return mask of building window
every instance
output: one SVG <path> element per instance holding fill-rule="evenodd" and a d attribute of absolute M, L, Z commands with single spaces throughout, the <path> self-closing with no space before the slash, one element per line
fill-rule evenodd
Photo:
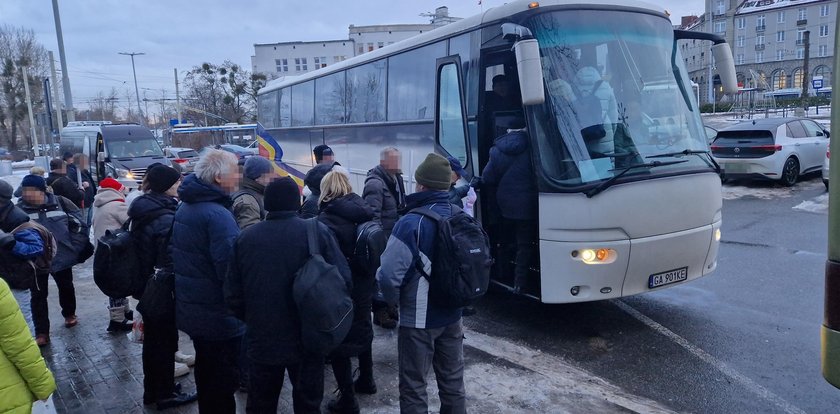
<path fill-rule="evenodd" d="M 756 38 L 756 45 L 761 45 L 765 44 L 765 35 L 757 35 Z"/>
<path fill-rule="evenodd" d="M 364 45 L 362 44 L 363 45 L 359 45 L 358 50 L 358 54 L 360 55 L 364 53 Z"/>
<path fill-rule="evenodd" d="M 804 34 L 805 30 L 803 29 L 798 29 L 797 32 L 797 45 L 803 45 L 804 43 Z"/>
<path fill-rule="evenodd" d="M 715 13 L 716 15 L 720 15 L 724 14 L 725 10 L 725 4 L 724 0 L 717 0 L 716 5 L 716 9 Z"/>
<path fill-rule="evenodd" d="M 823 17 L 827 17 L 829 16 L 830 6 L 831 5 L 825 4 L 820 7 L 820 16 Z"/>
<path fill-rule="evenodd" d="M 367 43 L 367 51 L 369 52 L 374 50 L 374 44 L 372 43 Z"/>
<path fill-rule="evenodd" d="M 327 66 L 327 61 L 326 57 L 315 57 L 314 60 L 314 68 L 316 69 L 323 68 Z"/>
<path fill-rule="evenodd" d="M 772 88 L 775 90 L 783 89 L 787 88 L 787 76 L 785 70 L 779 70 L 774 72 L 771 79 L 772 81 Z"/>
<path fill-rule="evenodd" d="M 377 47 L 379 48 L 383 48 L 385 44 L 383 43 L 385 42 L 378 42 Z"/>
<path fill-rule="evenodd" d="M 755 59 L 755 63 L 763 63 L 763 51 L 758 51 L 760 52 L 756 52 Z"/>
<path fill-rule="evenodd" d="M 307 58 L 295 58 L 295 69 L 297 72 L 304 71 L 308 71 Z"/>
<path fill-rule="evenodd" d="M 764 15 L 758 15 L 756 19 L 756 27 L 764 27 L 766 23 L 766 19 Z"/>
<path fill-rule="evenodd" d="M 736 64 L 741 65 L 745 63 L 745 58 L 744 54 L 738 54 L 736 60 Z"/>
<path fill-rule="evenodd" d="M 785 13 L 784 11 L 780 11 L 777 15 L 777 23 L 784 23 L 785 21 Z"/>
<path fill-rule="evenodd" d="M 797 87 L 802 85 L 802 69 L 800 68 L 796 68 L 798 69 L 795 69 L 792 75 L 792 82 L 791 87 Z"/>
<path fill-rule="evenodd" d="M 785 40 L 785 32 L 783 31 L 778 31 L 777 34 L 777 42 L 784 42 Z"/>
<path fill-rule="evenodd" d="M 340 56 L 335 56 L 333 57 L 334 63 L 336 63 L 345 60 L 346 58 L 346 57 L 342 55 Z"/>
<path fill-rule="evenodd" d="M 821 57 L 826 57 L 827 55 L 827 45 L 819 45 L 818 50 L 818 56 Z"/>
<path fill-rule="evenodd" d="M 829 34 L 829 26 L 827 25 L 821 25 L 820 28 L 820 37 L 827 37 Z"/>
<path fill-rule="evenodd" d="M 714 29 L 716 33 L 724 33 L 726 30 L 726 22 L 724 19 L 723 21 L 719 21 L 714 23 Z"/>
<path fill-rule="evenodd" d="M 746 19 L 742 17 L 743 18 L 739 18 L 735 21 L 737 21 L 737 28 L 740 29 L 744 29 L 746 26 Z"/>
<path fill-rule="evenodd" d="M 807 18 L 807 8 L 800 8 L 798 11 L 798 20 L 806 20 Z"/>
<path fill-rule="evenodd" d="M 776 60 L 779 61 L 783 60 L 784 59 L 785 51 L 784 49 L 781 49 L 776 51 Z"/>
<path fill-rule="evenodd" d="M 737 39 L 736 43 L 738 47 L 743 47 L 745 43 L 745 36 L 741 35 L 740 34 L 737 38 Z"/>
<path fill-rule="evenodd" d="M 276 71 L 277 72 L 288 72 L 288 59 L 275 59 Z"/>
<path fill-rule="evenodd" d="M 796 49 L 796 58 L 799 59 L 804 59 L 804 48 L 800 47 Z"/>

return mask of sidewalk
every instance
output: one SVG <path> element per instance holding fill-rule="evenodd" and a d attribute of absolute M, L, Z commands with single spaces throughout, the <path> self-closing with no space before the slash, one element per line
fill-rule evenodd
<path fill-rule="evenodd" d="M 625 413 L 630 412 L 663 413 L 669 411 L 658 404 L 630 395 L 600 379 L 578 369 L 559 358 L 468 329 L 465 333 L 466 390 L 468 411 L 474 413 L 531 413 L 536 412 L 569 413 L 595 412 L 600 413 Z M 58 413 L 129 413 L 156 412 L 142 405 L 143 379 L 140 344 L 130 342 L 125 335 L 107 333 L 107 298 L 94 286 L 90 261 L 74 268 L 80 325 L 70 329 L 63 326 L 54 283 L 50 285 L 51 343 L 42 352 L 55 376 L 58 387 L 53 397 L 53 403 Z M 375 376 L 379 392 L 375 395 L 359 397 L 363 413 L 395 413 L 399 411 L 396 330 L 385 330 L 375 327 L 374 352 Z M 325 379 L 324 413 L 336 387 L 330 369 L 326 368 Z M 281 396 L 279 412 L 292 413 L 290 387 L 287 380 Z M 31 325 L 28 291 L 16 291 L 15 295 Z M 439 405 L 434 378 L 430 376 L 430 408 L 434 412 Z M 180 350 L 189 353 L 194 353 L 190 339 L 182 333 Z M 192 374 L 178 379 L 186 390 L 194 390 L 194 378 Z M 167 412 L 175 413 L 198 413 L 197 405 L 193 404 Z M 238 412 L 243 412 L 247 394 L 237 393 Z"/>

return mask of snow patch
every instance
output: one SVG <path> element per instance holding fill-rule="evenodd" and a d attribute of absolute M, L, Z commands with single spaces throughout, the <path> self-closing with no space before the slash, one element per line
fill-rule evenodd
<path fill-rule="evenodd" d="M 751 182 L 749 186 L 730 184 L 722 185 L 722 196 L 724 200 L 733 200 L 747 197 L 751 197 L 766 200 L 791 197 L 798 192 L 815 189 L 823 184 L 817 180 L 801 182 L 792 187 L 781 187 L 771 184 L 760 182 Z"/>
<path fill-rule="evenodd" d="M 32 160 L 27 160 L 25 161 L 13 162 L 12 164 L 13 168 L 17 169 L 20 168 L 30 168 L 34 166 L 35 166 L 35 162 Z"/>
<path fill-rule="evenodd" d="M 827 193 L 809 200 L 803 201 L 803 202 L 793 207 L 794 210 L 797 210 L 814 213 L 827 213 L 828 209 L 829 199 L 829 194 Z"/>

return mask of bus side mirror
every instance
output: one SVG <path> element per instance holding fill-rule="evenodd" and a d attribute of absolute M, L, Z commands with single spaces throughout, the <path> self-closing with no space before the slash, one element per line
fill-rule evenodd
<path fill-rule="evenodd" d="M 734 94 L 738 92 L 737 77 L 734 62 L 730 48 L 726 43 L 720 43 L 712 46 L 712 51 L 719 76 L 725 93 L 730 94 Z"/>
<path fill-rule="evenodd" d="M 544 103 L 545 99 L 544 93 L 542 65 L 540 59 L 539 44 L 536 39 L 531 38 L 517 41 L 514 45 L 521 95 L 523 105 L 536 105 Z"/>

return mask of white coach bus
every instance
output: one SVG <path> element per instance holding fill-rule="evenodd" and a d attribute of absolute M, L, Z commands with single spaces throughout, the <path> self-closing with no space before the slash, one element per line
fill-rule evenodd
<path fill-rule="evenodd" d="M 301 76 L 269 83 L 259 94 L 259 119 L 274 154 L 282 154 L 282 166 L 306 172 L 313 164 L 311 149 L 320 143 L 332 146 L 338 160 L 351 171 L 355 190 L 360 193 L 367 170 L 378 164 L 380 149 L 389 145 L 400 149 L 407 192 L 413 190 L 413 171 L 429 151 L 459 158 L 469 174 L 480 176 L 495 138 L 524 121 L 530 138 L 533 172 L 539 193 L 539 258 L 531 276 L 540 283 L 529 294 L 546 303 L 584 302 L 634 295 L 696 279 L 715 271 L 720 235 L 722 201 L 718 167 L 710 157 L 697 101 L 676 42 L 681 39 L 711 40 L 717 68 L 727 93 L 737 89 L 731 53 L 722 38 L 704 33 L 674 31 L 665 10 L 642 2 L 613 0 L 552 0 L 539 2 L 515 1 L 477 15 Z M 512 263 L 505 252 L 515 248 L 504 227 L 490 214 L 495 195 L 482 189 L 476 212 L 493 240 L 497 259 L 492 282 L 510 287 L 513 283 Z"/>

